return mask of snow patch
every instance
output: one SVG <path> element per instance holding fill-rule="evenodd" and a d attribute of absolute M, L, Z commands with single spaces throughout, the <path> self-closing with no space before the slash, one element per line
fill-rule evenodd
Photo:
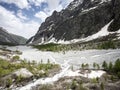
<path fill-rule="evenodd" d="M 6 38 L 6 41 L 11 42 L 6 36 L 5 40 Z"/>
<path fill-rule="evenodd" d="M 75 76 L 80 76 L 92 79 L 95 78 L 99 77 L 97 78 L 99 78 L 104 74 L 107 72 L 101 70 L 97 71 L 93 71 L 93 70 L 89 73 L 85 72 L 87 73 L 82 74 L 81 75 L 80 70 L 75 71 L 69 70 L 67 71 L 66 71 L 64 76 L 70 76 L 68 77 Z"/>
<path fill-rule="evenodd" d="M 57 43 L 63 44 L 67 44 L 79 42 L 84 42 L 93 40 L 101 37 L 106 36 L 110 34 L 117 33 L 115 32 L 109 32 L 108 29 L 109 25 L 111 24 L 113 20 L 111 21 L 106 25 L 98 32 L 97 33 L 92 35 L 85 38 L 78 39 L 74 39 L 69 41 L 60 40 L 63 42 L 59 42 Z"/>
<path fill-rule="evenodd" d="M 90 71 L 92 72 L 87 74 L 89 75 L 86 74 L 84 75 L 89 77 L 87 78 L 92 78 L 90 79 L 100 77 L 104 74 L 105 74 L 105 71 L 100 70 L 98 71 Z"/>
<path fill-rule="evenodd" d="M 120 30 L 116 32 L 109 32 L 108 29 L 109 25 L 111 24 L 113 20 L 111 21 L 102 28 L 101 29 L 100 31 L 92 35 L 85 38 L 77 39 L 70 40 L 68 41 L 63 40 L 65 39 L 57 41 L 54 37 L 52 38 L 51 39 L 51 40 L 43 44 L 53 43 L 60 44 L 69 44 L 73 43 L 82 42 L 90 41 L 95 39 L 100 38 L 104 36 L 106 36 L 110 34 L 116 33 L 120 33 Z M 95 6 L 94 8 L 90 8 L 92 9 L 96 8 Z M 86 9 L 86 11 L 87 11 L 87 10 Z"/>
<path fill-rule="evenodd" d="M 113 20 L 106 25 L 97 33 L 87 37 L 88 38 L 86 38 L 82 40 L 88 41 L 99 38 L 105 36 L 106 36 L 113 33 L 114 32 L 109 32 L 108 29 L 109 25 L 111 24 Z"/>
<path fill-rule="evenodd" d="M 28 43 L 31 44 L 32 44 L 32 43 L 34 39 L 34 37 L 32 37 L 32 40 Z"/>
<path fill-rule="evenodd" d="M 84 10 L 83 8 L 82 12 L 87 12 L 91 10 L 95 9 L 99 6 L 97 6 L 87 9 Z"/>
<path fill-rule="evenodd" d="M 82 5 L 83 0 L 76 0 L 72 2 L 71 2 L 69 6 L 68 7 L 69 10 L 72 10 L 79 6 L 81 3 Z"/>
<path fill-rule="evenodd" d="M 110 0 L 101 0 L 101 1 L 100 5 L 101 4 L 105 2 L 112 1 Z"/>
<path fill-rule="evenodd" d="M 81 72 L 79 70 L 75 71 L 69 70 L 69 66 L 65 67 L 67 68 L 63 68 L 65 69 L 61 71 L 61 73 L 55 75 L 55 76 L 48 78 L 43 78 L 38 80 L 33 83 L 27 85 L 19 89 L 20 90 L 30 90 L 31 88 L 32 87 L 33 87 L 40 84 L 49 84 L 59 80 L 61 78 L 67 76 L 67 77 L 80 76 L 93 79 L 94 78 L 100 77 L 106 72 L 102 71 L 92 71 L 89 73 L 82 74 L 78 73 Z"/>

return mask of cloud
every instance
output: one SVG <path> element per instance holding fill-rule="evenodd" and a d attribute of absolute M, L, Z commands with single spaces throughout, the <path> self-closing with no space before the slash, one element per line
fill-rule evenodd
<path fill-rule="evenodd" d="M 48 0 L 44 1 L 46 0 L 41 0 L 41 3 L 43 1 L 47 3 L 48 5 L 49 6 L 43 9 L 45 10 L 37 12 L 36 13 L 34 16 L 40 19 L 41 19 L 42 22 L 44 22 L 47 17 L 51 15 L 54 10 L 58 10 L 57 11 L 62 9 L 61 5 L 59 5 L 60 1 L 61 0 Z"/>
<path fill-rule="evenodd" d="M 1 6 L 0 7 L 0 27 L 3 27 L 4 28 L 9 32 L 19 35 L 23 36 L 27 38 L 29 38 L 36 33 L 39 27 L 39 23 L 38 23 L 34 21 L 30 21 L 26 23 L 24 22 L 20 19 L 15 16 L 14 13 L 11 12 L 7 10 Z"/>
<path fill-rule="evenodd" d="M 37 13 L 36 12 L 35 17 L 36 17 L 41 19 L 43 23 L 44 20 L 45 22 L 45 20 L 48 16 L 45 12 L 41 11 Z"/>
<path fill-rule="evenodd" d="M 17 15 L 20 19 L 27 20 L 29 19 L 25 16 L 23 14 L 21 10 L 18 10 Z"/>
<path fill-rule="evenodd" d="M 40 6 L 41 4 L 46 2 L 46 0 L 28 0 L 30 4 L 34 4 L 36 6 Z"/>
<path fill-rule="evenodd" d="M 27 8 L 29 8 L 29 4 L 27 0 L 0 0 L 0 2 L 4 2 L 10 4 L 14 4 L 20 8 L 22 9 Z"/>
<path fill-rule="evenodd" d="M 21 9 L 17 10 L 17 13 L 15 12 L 8 11 L 8 10 L 1 6 L 0 7 L 0 27 L 6 28 L 5 29 L 9 32 L 19 35 L 23 36 L 28 38 L 34 35 L 37 31 L 40 25 L 40 23 L 34 21 L 34 17 L 38 17 L 37 18 L 41 19 L 42 22 L 45 21 L 46 18 L 51 15 L 54 10 L 59 11 L 63 9 L 65 7 L 72 1 L 74 0 L 0 0 L 0 2 L 4 2 L 10 4 L 14 4 Z M 41 3 L 45 3 L 49 5 L 43 8 L 39 10 L 41 11 L 36 10 L 38 11 L 36 13 L 35 7 L 34 9 L 32 6 L 32 5 L 36 5 L 34 6 L 39 7 L 43 4 Z M 29 10 L 26 12 L 29 12 L 31 10 L 35 12 L 34 16 L 31 14 L 32 16 L 29 17 L 29 14 L 25 13 L 24 10 L 25 9 Z M 29 20 L 31 21 L 28 21 Z M 26 21 L 28 22 L 25 22 Z"/>
<path fill-rule="evenodd" d="M 61 0 L 61 6 L 62 4 L 63 8 L 66 8 L 69 4 L 71 2 L 75 0 Z"/>
<path fill-rule="evenodd" d="M 48 5 L 51 10 L 54 9 L 59 6 L 60 0 L 47 0 Z"/>
<path fill-rule="evenodd" d="M 32 7 L 30 7 L 32 3 L 33 4 L 36 6 L 40 6 L 43 2 L 46 2 L 46 0 L 0 0 L 0 2 L 4 2 L 10 4 L 14 4 L 21 9 L 28 9 Z"/>

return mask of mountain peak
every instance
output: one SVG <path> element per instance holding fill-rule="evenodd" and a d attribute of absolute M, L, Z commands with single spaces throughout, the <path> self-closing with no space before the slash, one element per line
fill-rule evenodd
<path fill-rule="evenodd" d="M 79 6 L 81 3 L 82 5 L 83 0 L 75 0 L 69 4 L 67 8 L 68 10 L 72 10 Z"/>
<path fill-rule="evenodd" d="M 114 32 L 120 29 L 120 21 L 119 17 L 120 5 L 119 0 L 75 0 L 69 4 L 68 7 L 60 12 L 54 11 L 52 15 L 45 20 L 46 21 L 42 23 L 38 31 L 35 36 L 34 35 L 32 39 L 32 44 L 38 44 L 42 42 L 43 43 L 49 42 L 49 41 L 53 40 L 56 42 L 60 41 L 61 40 L 67 41 L 75 39 L 80 39 L 88 37 L 92 35 L 97 33 L 105 26 L 109 23 L 111 24 L 109 25 L 107 30 L 110 31 L 114 31 Z M 114 21 L 112 22 L 110 23 L 110 21 Z"/>

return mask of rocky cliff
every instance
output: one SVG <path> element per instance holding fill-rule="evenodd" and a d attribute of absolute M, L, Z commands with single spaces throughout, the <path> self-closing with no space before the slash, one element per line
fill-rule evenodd
<path fill-rule="evenodd" d="M 20 36 L 12 34 L 8 32 L 4 29 L 1 27 L 0 28 L 0 45 L 16 45 L 25 44 L 27 40 L 27 39 L 24 38 Z"/>
<path fill-rule="evenodd" d="M 68 7 L 60 12 L 54 11 L 52 15 L 45 20 L 46 21 L 42 23 L 38 31 L 35 36 L 28 40 L 28 43 L 33 44 L 43 43 L 48 42 L 54 39 L 54 41 L 58 42 L 59 41 L 61 40 L 68 41 L 75 39 L 82 39 L 90 36 L 97 33 L 104 27 L 109 23 L 109 26 L 106 28 L 107 32 L 114 32 L 114 33 L 120 29 L 120 0 L 75 0 L 69 4 Z"/>

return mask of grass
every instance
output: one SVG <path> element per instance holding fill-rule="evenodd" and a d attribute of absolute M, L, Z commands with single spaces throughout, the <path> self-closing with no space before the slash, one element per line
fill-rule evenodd
<path fill-rule="evenodd" d="M 6 75 L 7 75 L 13 72 L 14 71 L 15 71 L 21 68 L 26 68 L 35 75 L 40 74 L 38 73 L 40 70 L 44 70 L 46 74 L 49 70 L 56 68 L 59 68 L 59 65 L 55 64 L 51 64 L 51 63 L 44 64 L 40 63 L 38 64 L 34 62 L 35 63 L 31 62 L 28 62 L 24 60 L 20 63 L 16 63 L 15 65 L 15 63 L 13 64 L 9 61 L 1 59 L 0 60 L 0 78 L 5 76 Z M 41 74 L 40 76 L 42 76 Z"/>
<path fill-rule="evenodd" d="M 106 41 L 108 42 L 104 42 L 99 45 L 98 44 L 98 49 L 116 49 L 116 46 L 114 41 Z"/>
<path fill-rule="evenodd" d="M 60 68 L 61 67 L 57 64 L 53 64 L 49 62 L 45 64 L 41 63 L 36 63 L 35 61 L 31 62 L 27 62 L 26 60 L 23 60 L 19 63 L 13 63 L 9 61 L 2 59 L 0 59 L 0 86 L 4 86 L 4 84 L 6 88 L 9 88 L 13 83 L 17 85 L 19 85 L 26 82 L 26 83 L 30 81 L 31 80 L 40 78 L 49 76 L 52 72 L 50 71 L 57 72 Z M 31 78 L 25 78 L 21 76 L 22 75 L 16 77 L 12 76 L 11 76 L 13 72 L 14 72 L 22 68 L 25 68 L 30 71 L 33 75 Z M 15 59 L 17 58 L 18 60 L 18 56 L 16 56 Z"/>
<path fill-rule="evenodd" d="M 47 51 L 58 52 L 63 51 L 64 54 L 66 52 L 64 51 L 74 50 L 78 50 L 78 46 L 77 45 L 69 44 L 65 45 L 67 44 L 58 44 L 51 43 L 47 44 L 39 45 L 34 45 L 33 47 L 38 49 L 42 51 Z"/>
<path fill-rule="evenodd" d="M 33 47 L 43 51 L 51 51 L 55 52 L 62 51 L 62 50 L 64 47 L 65 46 L 58 44 L 51 43 L 47 44 L 39 45 L 34 45 Z"/>
<path fill-rule="evenodd" d="M 49 51 L 58 52 L 63 51 L 63 52 L 71 50 L 81 50 L 96 49 L 100 49 L 98 50 L 105 49 L 113 49 L 120 48 L 120 42 L 118 41 L 113 40 L 110 40 L 106 41 L 96 42 L 96 43 L 91 41 L 90 43 L 90 41 L 88 42 L 79 43 L 71 44 L 66 44 L 68 45 L 64 44 L 56 44 L 52 43 L 39 45 L 34 45 L 33 47 L 38 49 L 42 51 Z"/>

